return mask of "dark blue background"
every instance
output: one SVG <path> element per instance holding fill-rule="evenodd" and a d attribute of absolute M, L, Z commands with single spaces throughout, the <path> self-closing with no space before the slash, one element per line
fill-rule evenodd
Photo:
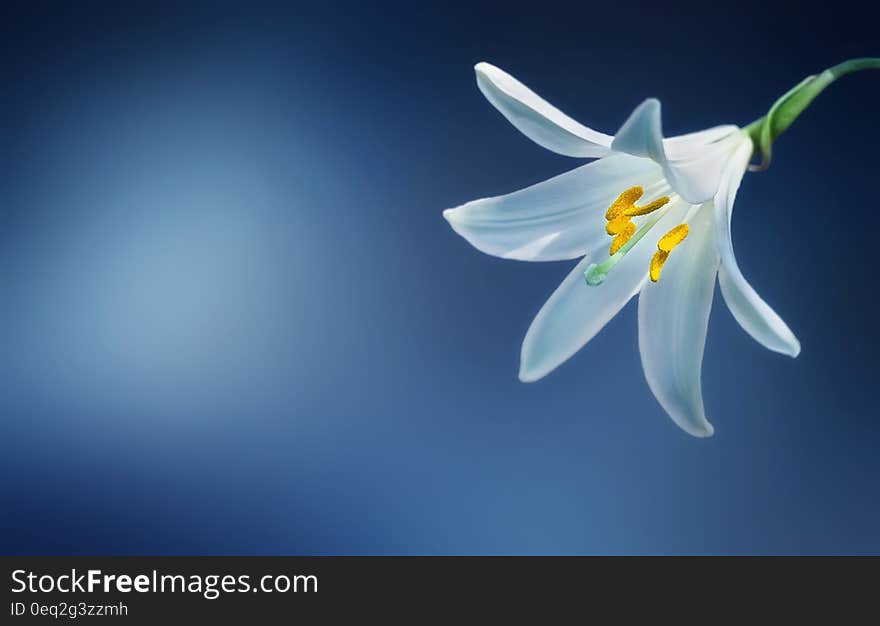
<path fill-rule="evenodd" d="M 578 165 L 529 143 L 484 100 L 474 84 L 472 65 L 486 59 L 510 71 L 565 111 L 600 130 L 613 133 L 643 97 L 660 97 L 670 135 L 723 123 L 748 123 L 802 77 L 850 57 L 880 54 L 873 3 L 797 9 L 790 3 L 576 3 L 496 3 L 260 5 L 182 8 L 171 5 L 7 8 L 3 20 L 0 264 L 0 487 L 3 553 L 325 554 L 341 553 L 880 553 L 880 426 L 876 388 L 880 260 L 877 206 L 880 72 L 848 77 L 827 91 L 776 146 L 771 171 L 746 177 L 734 214 L 735 245 L 743 272 L 800 337 L 804 350 L 796 361 L 765 351 L 740 330 L 716 293 L 703 374 L 707 411 L 717 435 L 700 441 L 678 430 L 655 403 L 641 374 L 632 304 L 569 363 L 538 384 L 517 382 L 519 346 L 531 319 L 573 263 L 526 264 L 483 256 L 451 232 L 440 211 L 473 198 L 511 191 Z"/>

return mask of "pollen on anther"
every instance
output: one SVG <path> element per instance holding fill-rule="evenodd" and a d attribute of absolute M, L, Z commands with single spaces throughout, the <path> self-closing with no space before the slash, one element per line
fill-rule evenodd
<path fill-rule="evenodd" d="M 624 210 L 624 214 L 631 217 L 647 215 L 665 206 L 671 199 L 667 196 L 663 196 L 643 206 L 636 206 L 634 205 Z"/>
<path fill-rule="evenodd" d="M 606 225 L 606 233 L 610 235 L 618 235 L 626 230 L 631 226 L 635 226 L 628 216 L 618 216 L 611 220 Z"/>
<path fill-rule="evenodd" d="M 663 267 L 669 255 L 669 252 L 658 250 L 653 256 L 650 263 L 650 277 L 653 282 L 657 282 L 658 281 Z"/>
<path fill-rule="evenodd" d="M 610 221 L 616 218 L 625 212 L 630 207 L 643 195 L 644 191 L 641 186 L 634 186 L 621 193 L 615 201 L 610 206 L 606 212 L 605 218 Z"/>
<path fill-rule="evenodd" d="M 636 226 L 631 222 L 627 222 L 625 228 L 616 235 L 611 244 L 609 252 L 609 255 L 613 255 L 619 251 L 633 235 L 636 231 Z"/>
<path fill-rule="evenodd" d="M 664 266 L 672 250 L 682 242 L 687 237 L 689 230 L 689 226 L 685 223 L 674 227 L 669 231 L 659 240 L 657 245 L 658 249 L 655 253 L 651 260 L 649 273 L 652 281 L 657 282 Z"/>
<path fill-rule="evenodd" d="M 686 224 L 680 224 L 672 229 L 661 238 L 658 243 L 658 250 L 667 252 L 670 252 L 686 238 L 689 232 L 689 226 Z"/>

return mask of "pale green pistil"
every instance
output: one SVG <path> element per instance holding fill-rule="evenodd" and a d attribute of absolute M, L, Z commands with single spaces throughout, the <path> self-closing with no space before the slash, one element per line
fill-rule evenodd
<path fill-rule="evenodd" d="M 616 252 L 606 260 L 599 264 L 591 263 L 585 271 L 585 278 L 588 285 L 595 286 L 602 284 L 607 276 L 608 273 L 645 234 L 661 219 L 664 213 L 658 213 L 639 227 L 629 240 Z"/>

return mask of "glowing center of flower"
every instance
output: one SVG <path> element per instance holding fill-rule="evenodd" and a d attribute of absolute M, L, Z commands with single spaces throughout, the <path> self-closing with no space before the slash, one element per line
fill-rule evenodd
<path fill-rule="evenodd" d="M 631 218 L 654 213 L 670 202 L 669 196 L 662 196 L 643 206 L 638 206 L 634 203 L 642 197 L 644 190 L 641 186 L 635 186 L 621 193 L 605 212 L 606 232 L 613 237 L 609 251 L 609 258 L 601 264 L 591 264 L 585 272 L 586 283 L 594 286 L 602 283 L 611 269 L 660 219 L 664 213 L 657 214 L 637 228 Z M 671 251 L 687 237 L 689 230 L 688 224 L 680 224 L 672 229 L 659 240 L 658 249 L 652 258 L 649 270 L 651 280 L 656 282 Z"/>
<path fill-rule="evenodd" d="M 640 207 L 635 205 L 636 201 L 642 197 L 644 191 L 641 186 L 635 186 L 623 192 L 611 205 L 606 212 L 605 217 L 607 221 L 606 232 L 614 237 L 611 244 L 609 254 L 614 255 L 635 233 L 637 229 L 632 221 L 632 217 L 647 215 L 666 205 L 670 200 L 669 196 L 663 196 L 646 205 Z"/>

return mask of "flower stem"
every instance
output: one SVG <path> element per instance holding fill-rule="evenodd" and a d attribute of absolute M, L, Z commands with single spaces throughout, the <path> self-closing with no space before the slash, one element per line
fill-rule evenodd
<path fill-rule="evenodd" d="M 755 145 L 755 152 L 762 154 L 762 163 L 758 166 L 750 166 L 751 171 L 763 170 L 769 167 L 773 143 L 782 133 L 786 131 L 797 118 L 825 88 L 844 75 L 868 69 L 880 69 L 880 58 L 856 58 L 841 63 L 825 70 L 819 74 L 809 76 L 774 102 L 767 114 L 745 127 Z"/>

